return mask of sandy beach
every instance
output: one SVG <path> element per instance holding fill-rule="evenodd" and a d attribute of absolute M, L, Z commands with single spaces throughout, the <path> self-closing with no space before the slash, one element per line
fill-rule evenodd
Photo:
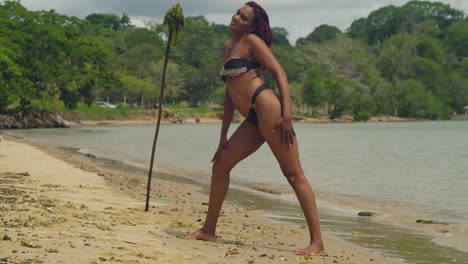
<path fill-rule="evenodd" d="M 151 207 L 148 213 L 144 211 L 146 178 L 142 171 L 128 168 L 114 161 L 105 162 L 51 146 L 30 145 L 5 135 L 0 136 L 0 263 L 357 263 L 402 263 L 401 260 L 344 242 L 327 233 L 324 234 L 326 250 L 324 254 L 305 258 L 295 256 L 294 252 L 308 243 L 307 227 L 275 223 L 263 216 L 264 212 L 247 209 L 225 204 L 219 223 L 217 242 L 208 242 L 186 240 L 179 237 L 200 227 L 206 214 L 208 197 L 202 192 L 200 187 L 192 184 L 166 180 L 156 172 L 153 181 Z"/>

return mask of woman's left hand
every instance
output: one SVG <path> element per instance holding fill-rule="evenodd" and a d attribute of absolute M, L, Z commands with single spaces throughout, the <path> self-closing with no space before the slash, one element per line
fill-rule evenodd
<path fill-rule="evenodd" d="M 283 115 L 277 122 L 274 130 L 272 131 L 275 132 L 278 128 L 281 133 L 281 136 L 282 144 L 287 146 L 290 147 L 294 144 L 294 138 L 296 134 L 293 128 L 291 116 Z"/>

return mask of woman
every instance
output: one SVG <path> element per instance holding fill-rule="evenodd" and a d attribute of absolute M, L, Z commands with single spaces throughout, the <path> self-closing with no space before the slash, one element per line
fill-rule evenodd
<path fill-rule="evenodd" d="M 318 254 L 323 251 L 323 246 L 314 194 L 304 174 L 299 159 L 298 148 L 293 127 L 288 82 L 286 74 L 270 50 L 273 36 L 265 9 L 252 1 L 247 3 L 234 14 L 229 27 L 233 36 L 224 45 L 223 55 L 225 64 L 221 72 L 221 77 L 226 83 L 226 91 L 224 101 L 224 115 L 219 146 L 212 160 L 213 164 L 209 205 L 206 220 L 202 228 L 195 232 L 185 238 L 211 241 L 216 239 L 215 232 L 221 208 L 229 186 L 229 173 L 236 164 L 254 152 L 265 142 L 269 145 L 281 168 L 284 175 L 296 193 L 309 227 L 310 239 L 309 245 L 295 254 L 302 255 L 311 255 Z M 246 118 L 228 141 L 227 134 L 235 109 Z M 273 90 L 265 84 L 264 70 L 268 71 L 275 77 L 280 95 L 275 94 Z"/>

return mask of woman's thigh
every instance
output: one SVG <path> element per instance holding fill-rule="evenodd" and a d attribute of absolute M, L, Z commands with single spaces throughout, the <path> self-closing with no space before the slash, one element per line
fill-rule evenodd
<path fill-rule="evenodd" d="M 258 149 L 265 141 L 257 126 L 253 124 L 247 120 L 244 120 L 235 132 L 231 136 L 228 141 L 228 149 L 223 150 L 220 154 L 217 160 L 214 165 L 217 165 L 228 171 L 230 171 L 236 164 L 250 155 Z"/>
<path fill-rule="evenodd" d="M 283 144 L 281 131 L 275 126 L 281 117 L 281 106 L 279 100 L 275 94 L 270 91 L 264 91 L 258 97 L 255 106 L 258 118 L 260 132 L 269 146 L 284 173 L 289 175 L 291 173 L 295 174 L 299 173 L 303 173 L 299 158 L 298 143 L 296 137 L 293 138 L 294 144 L 290 146 Z"/>

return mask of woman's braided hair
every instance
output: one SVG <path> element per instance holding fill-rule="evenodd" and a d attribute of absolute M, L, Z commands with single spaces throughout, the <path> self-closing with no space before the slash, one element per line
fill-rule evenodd
<path fill-rule="evenodd" d="M 267 46 L 271 48 L 273 39 L 273 33 L 270 27 L 269 23 L 269 19 L 267 14 L 265 10 L 259 5 L 255 2 L 254 1 L 250 1 L 246 3 L 246 5 L 251 7 L 254 11 L 255 17 L 253 22 L 256 28 L 254 32 L 253 33 L 257 35 L 259 37 L 265 42 Z"/>

